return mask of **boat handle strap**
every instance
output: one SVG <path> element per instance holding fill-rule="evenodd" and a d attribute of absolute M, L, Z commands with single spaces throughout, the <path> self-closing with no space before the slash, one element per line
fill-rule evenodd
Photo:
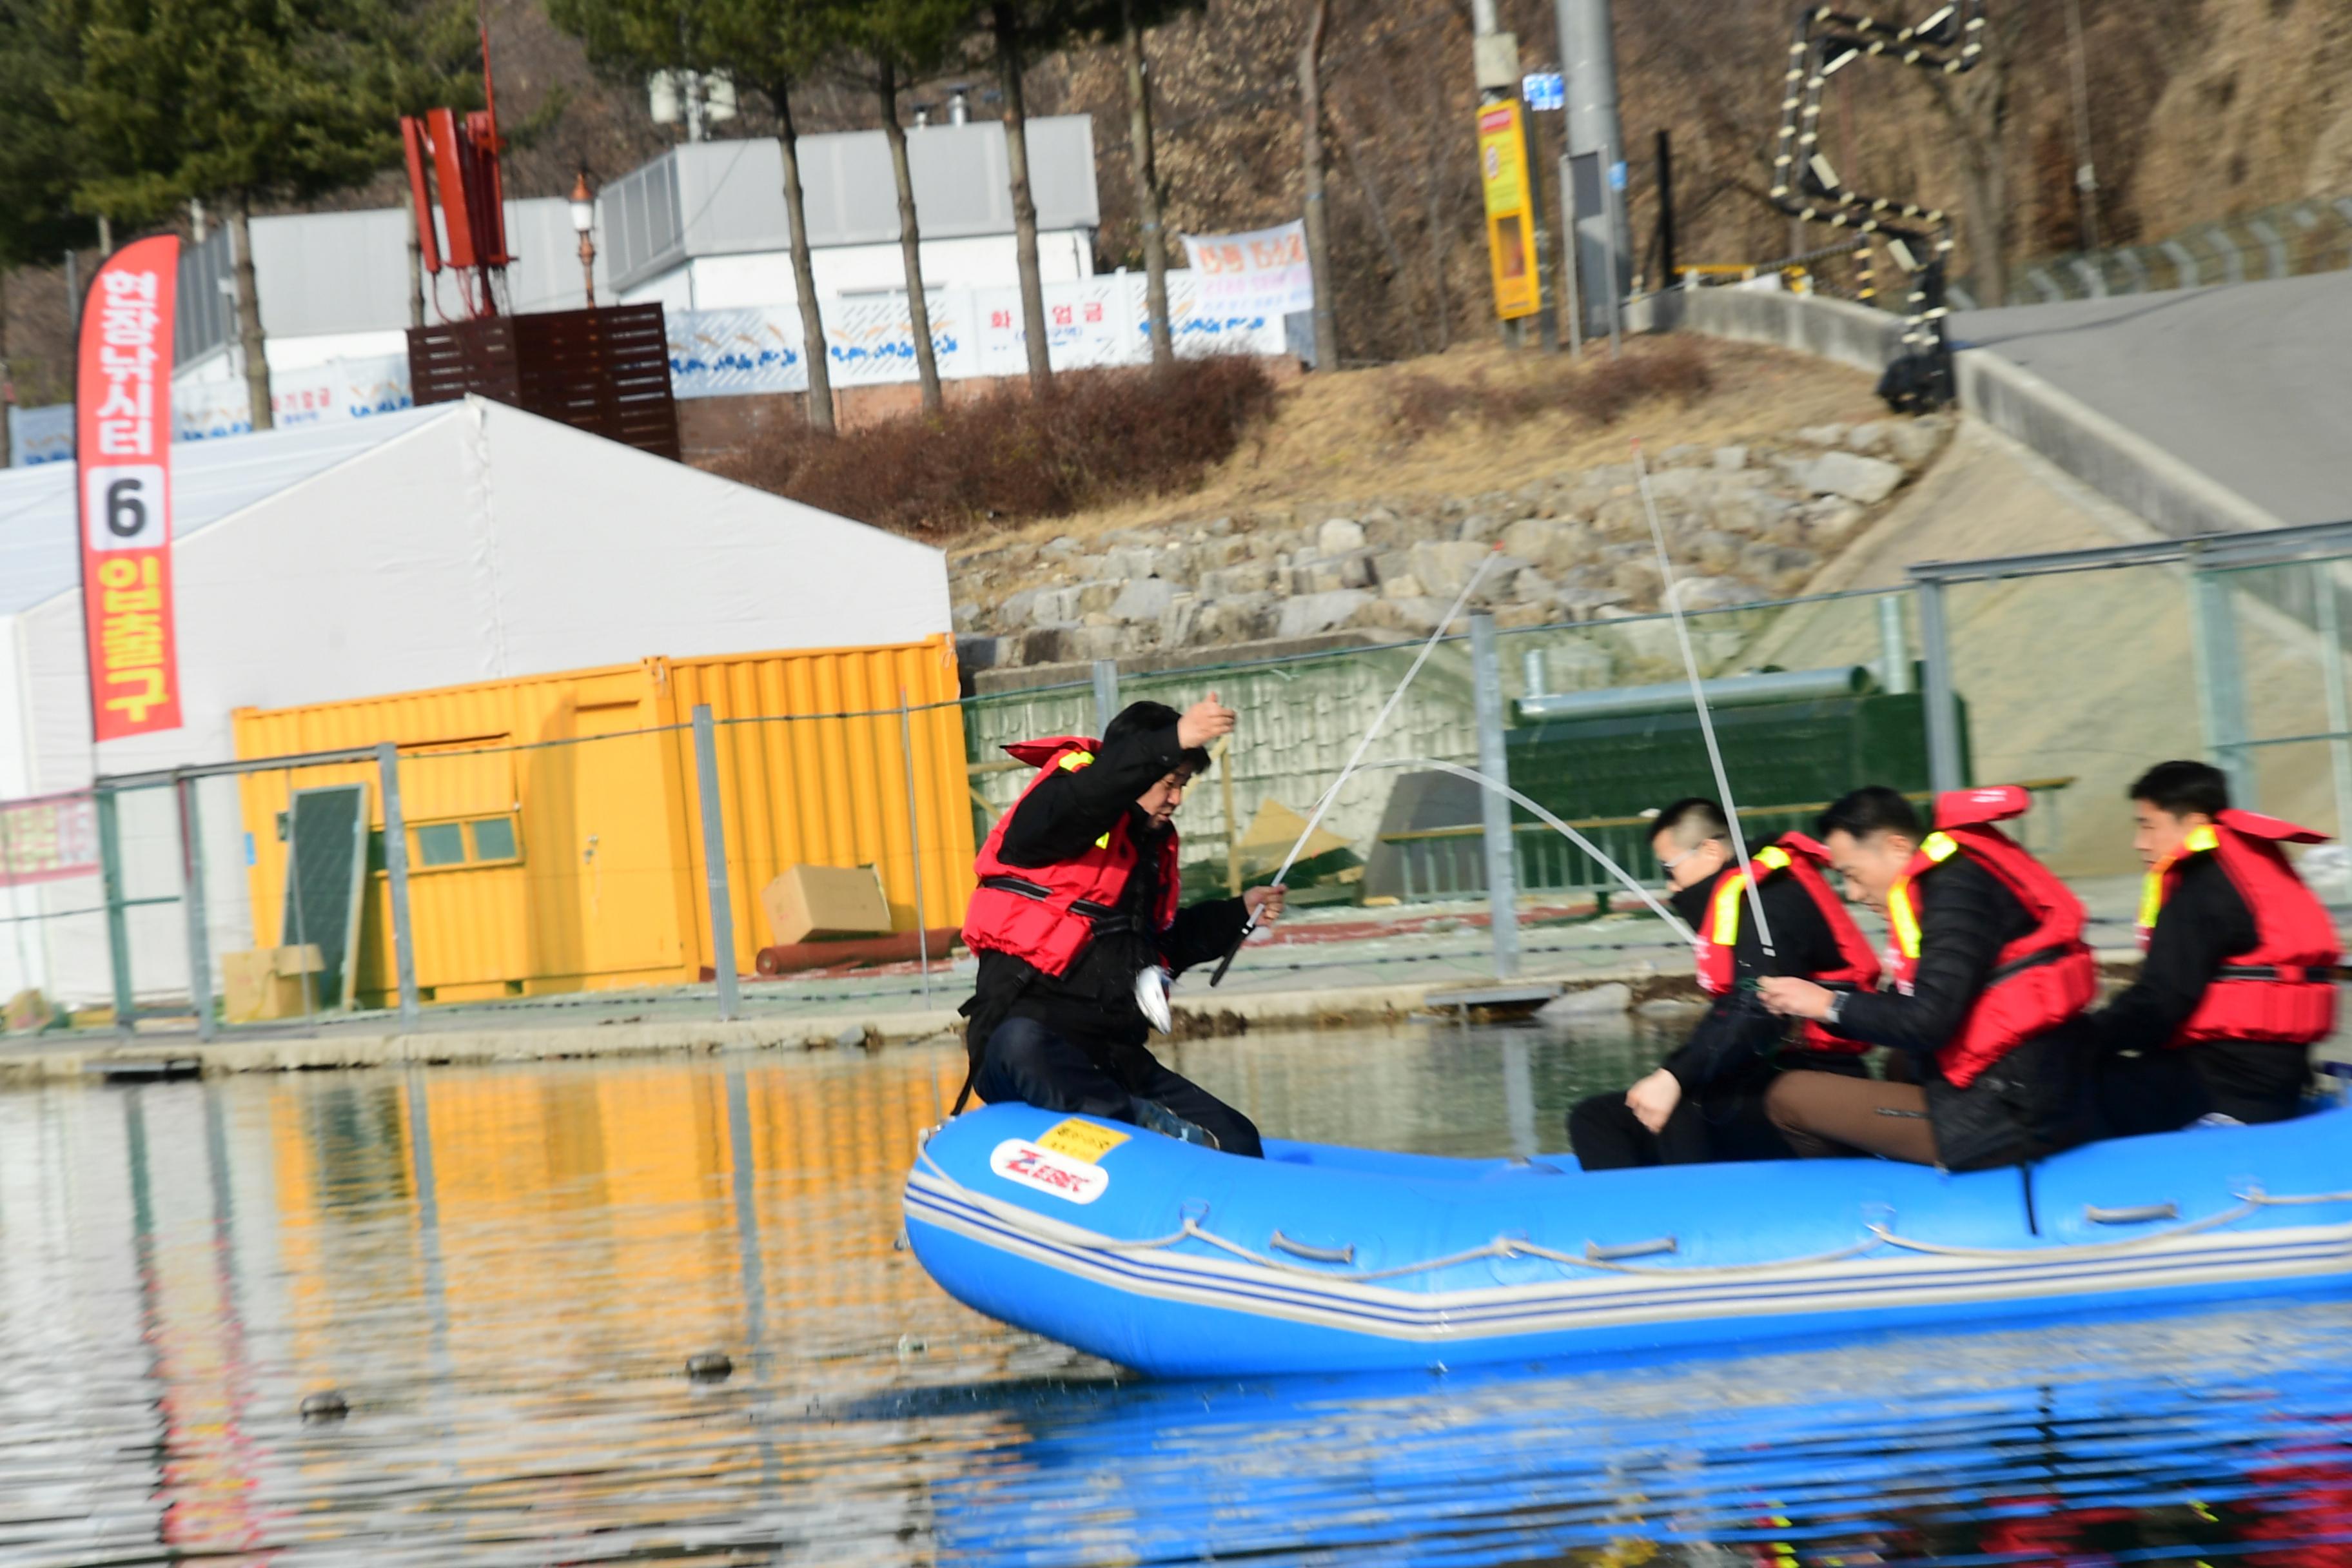
<path fill-rule="evenodd" d="M 2089 1223 L 2112 1225 L 2177 1219 L 2180 1216 L 2177 1203 L 2165 1203 L 2117 1207 L 2105 1207 L 2085 1205 L 2084 1216 Z"/>
<path fill-rule="evenodd" d="M 1353 1264 L 1355 1253 L 1352 1244 L 1335 1248 L 1318 1247 L 1290 1239 L 1278 1229 L 1273 1233 L 1268 1245 L 1272 1247 L 1308 1260 L 1345 1265 Z"/>
<path fill-rule="evenodd" d="M 1588 1241 L 1585 1250 L 1586 1259 L 1597 1262 L 1614 1261 L 1678 1252 L 1678 1241 L 1673 1235 L 1650 1240 L 1608 1246 Z"/>

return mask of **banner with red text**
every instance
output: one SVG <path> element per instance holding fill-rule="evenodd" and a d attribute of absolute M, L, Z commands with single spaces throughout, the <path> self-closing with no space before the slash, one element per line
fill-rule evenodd
<path fill-rule="evenodd" d="M 82 576 L 94 739 L 102 742 L 180 728 L 182 721 L 172 595 L 170 448 L 173 433 L 172 371 L 178 239 L 167 234 L 123 247 L 103 264 L 86 295 L 81 321 L 76 396 L 76 455 L 80 508 Z"/>
<path fill-rule="evenodd" d="M 1224 235 L 1184 236 L 1182 241 L 1196 281 L 1197 300 L 1203 310 L 1224 314 L 1241 313 L 1277 317 L 1314 310 L 1313 278 L 1306 251 L 1303 220 L 1271 228 Z"/>
<path fill-rule="evenodd" d="M 93 874 L 101 869 L 94 798 L 85 791 L 21 800 L 0 801 L 0 889 Z"/>

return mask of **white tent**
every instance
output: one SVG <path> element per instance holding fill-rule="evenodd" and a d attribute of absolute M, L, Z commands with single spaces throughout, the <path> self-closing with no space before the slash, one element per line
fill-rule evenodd
<path fill-rule="evenodd" d="M 91 747 L 69 466 L 0 473 L 0 798 L 80 788 L 93 777 L 230 759 L 232 710 L 281 707 L 643 659 L 909 641 L 950 630 L 945 558 L 940 551 L 486 400 L 474 398 L 357 421 L 174 447 L 175 599 L 184 729 Z M 77 1002 L 111 994 L 102 921 L 46 920 L 30 981 Z M 180 877 L 167 794 L 124 797 L 123 853 L 129 897 L 177 893 Z M 239 824 L 215 810 L 204 821 L 215 952 L 249 945 Z M 141 994 L 185 994 L 184 924 L 178 909 L 154 905 L 131 911 Z M 51 912 L 96 903 L 94 881 L 47 883 L 41 902 Z M 11 993 L 16 943 L 0 937 L 0 997 Z"/>

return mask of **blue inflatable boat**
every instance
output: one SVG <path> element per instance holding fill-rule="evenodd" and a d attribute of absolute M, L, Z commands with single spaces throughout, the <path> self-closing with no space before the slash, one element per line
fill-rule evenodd
<path fill-rule="evenodd" d="M 1583 1173 L 1569 1159 L 1468 1161 L 1268 1141 L 1265 1161 L 1238 1159 L 1118 1124 L 1004 1104 L 955 1118 L 927 1140 L 904 1189 L 908 1238 L 922 1264 L 948 1293 L 981 1312 L 1141 1372 L 1173 1376 L 1359 1371 L 1562 1358 L 1640 1348 L 1738 1343 L 1923 1323 L 2113 1313 L 2198 1300 L 2341 1289 L 2352 1280 L 2352 1110 L 2339 1104 L 2273 1127 L 2203 1129 L 2092 1144 L 2032 1167 L 1956 1174 L 1876 1160 L 1832 1160 Z"/>

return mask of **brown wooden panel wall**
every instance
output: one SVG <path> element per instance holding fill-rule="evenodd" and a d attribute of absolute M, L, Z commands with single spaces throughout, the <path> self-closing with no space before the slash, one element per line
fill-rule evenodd
<path fill-rule="evenodd" d="M 672 459 L 681 458 L 677 422 L 671 387 L 663 307 L 657 303 L 530 314 L 409 330 L 412 395 L 417 405 L 451 400 L 475 393 Z"/>

